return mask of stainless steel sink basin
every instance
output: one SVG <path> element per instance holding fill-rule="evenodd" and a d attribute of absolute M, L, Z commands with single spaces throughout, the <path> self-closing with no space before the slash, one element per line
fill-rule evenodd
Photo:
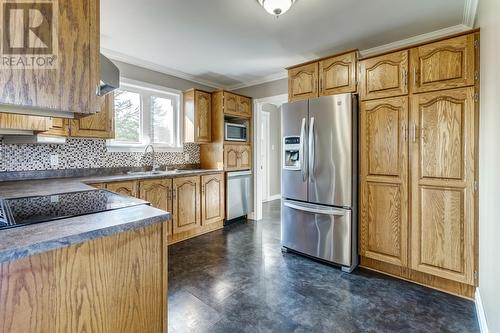
<path fill-rule="evenodd" d="M 167 173 L 164 171 L 130 171 L 132 172 L 127 172 L 127 175 L 136 176 L 142 176 L 155 175 L 159 175 Z"/>

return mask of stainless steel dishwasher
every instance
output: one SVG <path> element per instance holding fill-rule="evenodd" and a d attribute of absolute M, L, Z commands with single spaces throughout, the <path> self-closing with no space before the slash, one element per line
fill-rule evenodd
<path fill-rule="evenodd" d="M 253 180 L 252 171 L 242 171 L 238 172 L 227 172 L 227 189 L 226 194 L 227 216 L 226 220 L 231 220 L 245 216 L 252 212 L 253 206 Z"/>

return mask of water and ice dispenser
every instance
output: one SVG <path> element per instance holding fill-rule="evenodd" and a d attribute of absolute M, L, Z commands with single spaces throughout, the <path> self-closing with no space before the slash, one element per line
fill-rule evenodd
<path fill-rule="evenodd" d="M 301 154 L 303 153 L 302 149 L 302 145 L 300 141 L 301 140 L 300 136 L 290 136 L 288 137 L 284 137 L 283 142 L 283 169 L 288 170 L 301 170 L 301 162 L 302 158 Z"/>

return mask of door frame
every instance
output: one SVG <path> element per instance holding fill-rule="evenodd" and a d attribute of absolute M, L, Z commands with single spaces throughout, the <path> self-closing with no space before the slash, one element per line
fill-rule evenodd
<path fill-rule="evenodd" d="M 259 179 L 265 179 L 265 185 L 267 186 L 262 186 L 262 201 L 269 201 L 270 197 L 270 172 L 269 167 L 270 151 L 269 146 L 270 142 L 270 122 L 271 114 L 267 111 L 263 111 L 261 114 L 261 124 L 262 126 L 267 120 L 267 124 L 266 133 L 261 133 L 261 139 L 263 134 L 266 139 L 261 141 L 261 148 L 264 141 L 266 145 L 264 152 L 260 152 L 264 154 L 267 161 L 265 162 L 266 170 L 262 170 L 264 176 Z M 261 159 L 261 166 L 263 161 Z M 259 167 L 260 165 L 256 166 Z"/>
<path fill-rule="evenodd" d="M 255 130 L 253 134 L 253 142 L 257 143 L 261 135 L 261 131 L 260 126 L 263 109 L 262 108 L 264 104 L 273 104 L 279 107 L 283 104 L 288 102 L 288 94 L 282 94 L 258 99 L 254 99 L 254 112 L 253 127 Z M 262 220 L 262 186 L 261 182 L 258 182 L 259 177 L 262 177 L 262 172 L 259 167 L 254 168 L 253 187 L 254 204 L 253 211 L 249 216 L 249 219 L 258 220 Z M 253 159 L 258 167 L 261 163 L 261 148 L 259 144 L 254 144 Z M 280 138 L 281 136 L 281 125 L 280 127 Z"/>

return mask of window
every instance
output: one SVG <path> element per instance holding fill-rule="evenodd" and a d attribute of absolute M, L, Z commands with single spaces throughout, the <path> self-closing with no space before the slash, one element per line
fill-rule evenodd
<path fill-rule="evenodd" d="M 115 96 L 115 140 L 108 140 L 108 148 L 112 151 L 142 151 L 147 145 L 152 144 L 159 151 L 181 150 L 180 115 L 181 95 L 180 91 L 155 86 L 124 79 L 120 88 L 114 92 Z"/>

